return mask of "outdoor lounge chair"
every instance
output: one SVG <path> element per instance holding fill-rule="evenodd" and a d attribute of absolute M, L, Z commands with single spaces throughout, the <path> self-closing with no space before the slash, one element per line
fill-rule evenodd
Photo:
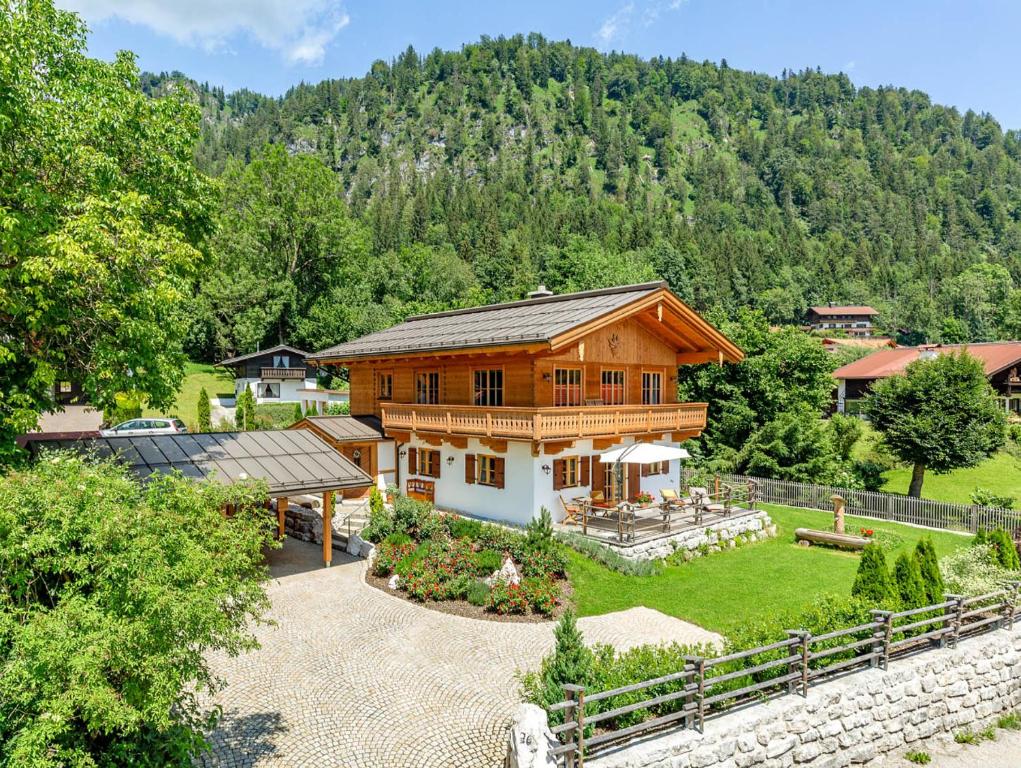
<path fill-rule="evenodd" d="M 676 491 L 670 488 L 665 488 L 660 490 L 660 494 L 663 500 L 665 507 L 671 510 L 682 510 L 686 505 L 684 500 L 682 500 Z"/>
<path fill-rule="evenodd" d="M 573 501 L 569 503 L 564 499 L 563 495 L 558 495 L 562 509 L 564 513 L 564 517 L 562 521 L 565 524 L 578 524 L 578 517 L 581 513 L 581 504 L 577 502 Z"/>
<path fill-rule="evenodd" d="M 689 487 L 689 493 L 696 508 L 699 512 L 699 516 L 703 513 L 726 515 L 728 511 L 725 505 L 714 502 L 707 489 L 703 487 Z"/>

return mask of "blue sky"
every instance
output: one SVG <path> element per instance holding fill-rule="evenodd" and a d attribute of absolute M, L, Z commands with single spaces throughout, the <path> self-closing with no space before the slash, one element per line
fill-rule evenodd
<path fill-rule="evenodd" d="M 727 61 L 732 67 L 778 74 L 785 68 L 821 67 L 826 72 L 845 71 L 858 86 L 890 84 L 925 90 L 938 102 L 992 113 L 1005 128 L 1021 128 L 1021 2 L 1010 0 L 884 0 L 809 1 L 787 0 L 520 0 L 515 2 L 375 0 L 57 0 L 57 5 L 79 11 L 90 24 L 90 52 L 106 59 L 119 49 L 133 49 L 143 70 L 179 70 L 198 80 L 222 85 L 228 90 L 244 87 L 276 96 L 297 82 L 364 74 L 375 59 L 389 60 L 411 43 L 421 53 L 436 47 L 455 49 L 480 37 L 536 31 L 551 39 L 564 39 L 605 50 L 623 50 L 644 56 L 663 55 Z"/>

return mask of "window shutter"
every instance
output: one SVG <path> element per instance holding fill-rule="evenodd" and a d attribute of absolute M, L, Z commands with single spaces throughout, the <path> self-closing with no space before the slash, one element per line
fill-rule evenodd
<path fill-rule="evenodd" d="M 432 476 L 437 479 L 440 479 L 442 460 L 442 454 L 438 451 L 432 451 L 433 457 L 432 455 L 433 460 L 432 464 L 433 472 Z"/>
<path fill-rule="evenodd" d="M 641 467 L 641 476 L 646 477 L 650 475 L 652 466 L 651 464 L 644 463 L 640 465 Z"/>
<path fill-rule="evenodd" d="M 500 489 L 504 488 L 505 482 L 505 476 L 504 472 L 505 462 L 504 458 L 500 457 L 496 457 L 494 460 L 495 487 Z"/>
<path fill-rule="evenodd" d="M 465 454 L 465 482 L 468 484 L 474 484 L 476 481 L 476 458 L 474 454 Z"/>
<path fill-rule="evenodd" d="M 563 488 L 563 479 L 565 468 L 565 463 L 563 459 L 553 461 L 553 488 L 556 492 Z"/>
<path fill-rule="evenodd" d="M 413 447 L 409 447 L 408 452 L 408 474 L 418 474 L 417 448 Z"/>
<path fill-rule="evenodd" d="M 601 464 L 598 460 L 593 457 L 592 480 L 592 492 L 600 491 L 604 491 L 605 487 L 605 466 Z"/>
<path fill-rule="evenodd" d="M 640 492 L 640 469 L 638 464 L 628 464 L 628 478 L 627 497 L 630 499 L 635 499 Z"/>
<path fill-rule="evenodd" d="M 586 455 L 579 458 L 579 476 L 578 483 L 582 486 L 590 486 L 590 457 Z"/>

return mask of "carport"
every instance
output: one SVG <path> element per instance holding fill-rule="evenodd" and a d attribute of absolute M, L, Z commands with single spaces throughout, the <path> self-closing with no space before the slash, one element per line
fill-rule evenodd
<path fill-rule="evenodd" d="M 95 455 L 100 458 L 115 457 L 144 482 L 155 473 L 167 474 L 176 471 L 190 478 L 232 483 L 256 479 L 265 481 L 269 489 L 269 498 L 277 501 L 278 536 L 284 535 L 288 498 L 299 495 L 322 494 L 323 540 L 323 562 L 329 567 L 332 560 L 332 527 L 334 492 L 366 488 L 372 484 L 372 478 L 310 430 L 268 430 L 264 431 L 209 433 L 99 438 L 81 440 L 33 440 L 29 448 L 35 454 L 44 449 L 71 449 Z"/>

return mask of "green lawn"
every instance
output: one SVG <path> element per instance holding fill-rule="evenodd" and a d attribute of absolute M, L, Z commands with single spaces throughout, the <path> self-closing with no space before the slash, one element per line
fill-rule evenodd
<path fill-rule="evenodd" d="M 200 389 L 204 387 L 211 398 L 219 394 L 233 394 L 234 386 L 232 377 L 229 371 L 217 368 L 209 364 L 189 362 L 186 366 L 185 375 L 175 403 L 172 407 L 163 411 L 149 408 L 144 409 L 143 415 L 154 416 L 175 416 L 181 418 L 192 430 L 197 423 L 197 403 Z"/>
<path fill-rule="evenodd" d="M 999 452 L 975 467 L 955 470 L 947 474 L 939 475 L 927 470 L 923 483 L 922 496 L 930 499 L 967 504 L 971 502 L 971 494 L 978 487 L 1000 495 L 1013 497 L 1016 501 L 1021 500 L 1021 459 L 1004 450 Z M 905 467 L 891 470 L 884 474 L 884 491 L 905 494 L 908 490 L 912 469 Z"/>
<path fill-rule="evenodd" d="M 793 531 L 798 527 L 831 528 L 832 514 L 763 504 L 779 528 L 777 537 L 676 565 L 667 565 L 658 576 L 632 578 L 610 570 L 571 550 L 569 570 L 579 615 L 595 615 L 642 605 L 722 633 L 746 620 L 801 607 L 821 594 L 849 594 L 860 555 L 816 546 L 806 548 L 795 545 Z M 931 534 L 938 556 L 968 543 L 970 538 L 947 532 L 935 532 L 898 524 L 847 517 L 849 531 L 862 526 L 873 528 L 880 537 L 885 531 L 903 540 L 898 549 L 886 554 L 891 565 L 899 551 L 913 547 L 920 537 Z"/>

